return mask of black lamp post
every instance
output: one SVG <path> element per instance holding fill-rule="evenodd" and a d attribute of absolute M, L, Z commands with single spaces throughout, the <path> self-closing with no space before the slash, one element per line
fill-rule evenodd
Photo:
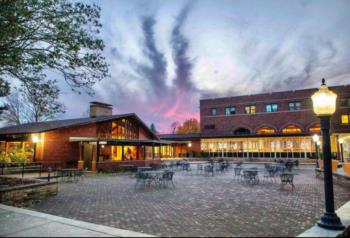
<path fill-rule="evenodd" d="M 315 113 L 320 119 L 321 128 L 322 134 L 322 146 L 324 166 L 324 179 L 325 201 L 325 213 L 323 214 L 318 222 L 318 225 L 327 229 L 338 230 L 343 230 L 344 228 L 339 217 L 337 215 L 334 210 L 334 199 L 333 184 L 331 162 L 331 155 L 330 136 L 329 132 L 330 126 L 330 118 L 335 111 L 336 107 L 336 101 L 337 95 L 328 89 L 329 88 L 325 85 L 325 81 L 326 80 L 322 79 L 322 84 L 320 88 L 317 92 L 312 95 L 313 109 Z"/>
<path fill-rule="evenodd" d="M 319 136 L 316 134 L 314 134 L 312 138 L 315 144 L 316 161 L 316 168 L 319 168 L 319 160 L 318 162 L 319 156 L 318 146 L 319 140 Z"/>
<path fill-rule="evenodd" d="M 339 139 L 340 149 L 341 162 L 345 163 L 344 162 L 344 161 L 343 146 L 344 140 L 341 138 Z"/>

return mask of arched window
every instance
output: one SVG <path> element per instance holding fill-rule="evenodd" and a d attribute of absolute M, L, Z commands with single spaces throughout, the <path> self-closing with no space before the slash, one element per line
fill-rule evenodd
<path fill-rule="evenodd" d="M 273 134 L 277 131 L 273 128 L 269 127 L 263 127 L 259 128 L 256 132 L 256 134 Z"/>
<path fill-rule="evenodd" d="M 321 131 L 320 124 L 321 123 L 317 123 L 313 125 L 309 128 L 309 130 L 307 131 L 312 132 L 320 132 Z"/>
<path fill-rule="evenodd" d="M 249 134 L 251 133 L 249 129 L 245 128 L 241 127 L 243 128 L 239 128 L 235 130 L 234 131 L 235 136 L 236 135 L 240 135 Z"/>
<path fill-rule="evenodd" d="M 300 133 L 302 132 L 301 128 L 297 127 L 299 126 L 291 125 L 290 125 L 286 126 L 286 127 L 282 129 L 282 133 Z"/>

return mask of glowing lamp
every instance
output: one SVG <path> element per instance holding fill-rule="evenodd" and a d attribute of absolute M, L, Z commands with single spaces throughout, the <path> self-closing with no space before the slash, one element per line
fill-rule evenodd
<path fill-rule="evenodd" d="M 337 96 L 333 91 L 329 90 L 325 83 L 325 79 L 322 79 L 322 83 L 318 91 L 313 94 L 311 98 L 313 103 L 313 109 L 316 115 L 319 116 L 330 116 L 335 113 L 336 107 L 336 100 Z"/>
<path fill-rule="evenodd" d="M 37 135 L 32 135 L 32 142 L 34 143 L 38 143 L 39 141 L 39 136 Z"/>
<path fill-rule="evenodd" d="M 319 136 L 316 134 L 314 134 L 312 138 L 315 143 L 319 142 Z"/>
<path fill-rule="evenodd" d="M 188 147 L 192 147 L 192 143 L 190 141 L 188 144 Z"/>
<path fill-rule="evenodd" d="M 339 143 L 342 144 L 344 143 L 344 139 L 343 138 L 339 138 Z"/>

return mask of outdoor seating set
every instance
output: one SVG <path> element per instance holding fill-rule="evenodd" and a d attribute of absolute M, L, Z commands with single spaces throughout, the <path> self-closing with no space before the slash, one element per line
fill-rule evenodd
<path fill-rule="evenodd" d="M 281 164 L 264 164 L 264 169 L 260 172 L 257 167 L 243 168 L 241 164 L 236 165 L 234 169 L 234 179 L 241 181 L 246 184 L 252 185 L 256 185 L 260 183 L 259 172 L 263 173 L 262 178 L 262 182 L 266 182 L 269 181 L 275 183 L 278 177 L 280 178 L 280 185 L 282 189 L 289 184 L 293 190 L 295 187 L 293 180 L 296 173 L 292 171 L 293 168 L 294 167 L 287 163 L 283 165 Z"/>
<path fill-rule="evenodd" d="M 136 179 L 135 187 L 136 189 L 139 185 L 143 185 L 143 187 L 149 187 L 153 184 L 158 188 L 167 186 L 167 185 L 171 183 L 174 188 L 175 186 L 173 182 L 173 179 L 175 172 L 168 169 L 160 170 L 153 170 L 152 167 L 139 167 L 135 175 Z"/>
<path fill-rule="evenodd" d="M 71 168 L 65 168 L 63 169 L 59 169 L 58 168 L 56 177 L 58 178 L 60 177 L 62 182 L 63 181 L 72 182 L 76 182 L 80 180 L 80 179 L 84 179 L 85 175 L 85 171 L 81 169 Z M 49 169 L 48 176 L 49 177 L 50 177 L 50 173 L 51 171 Z"/>

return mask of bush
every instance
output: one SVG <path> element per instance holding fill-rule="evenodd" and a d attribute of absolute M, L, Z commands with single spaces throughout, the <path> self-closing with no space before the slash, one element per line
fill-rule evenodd
<path fill-rule="evenodd" d="M 2 152 L 0 154 L 0 163 L 9 163 L 11 162 L 11 158 L 9 157 L 8 153 Z"/>
<path fill-rule="evenodd" d="M 16 150 L 6 153 L 2 152 L 6 155 L 4 155 L 5 159 L 7 156 L 7 159 L 6 159 L 9 164 L 9 162 L 14 163 L 27 163 L 28 161 L 26 153 L 22 150 L 20 149 L 16 149 Z"/>

